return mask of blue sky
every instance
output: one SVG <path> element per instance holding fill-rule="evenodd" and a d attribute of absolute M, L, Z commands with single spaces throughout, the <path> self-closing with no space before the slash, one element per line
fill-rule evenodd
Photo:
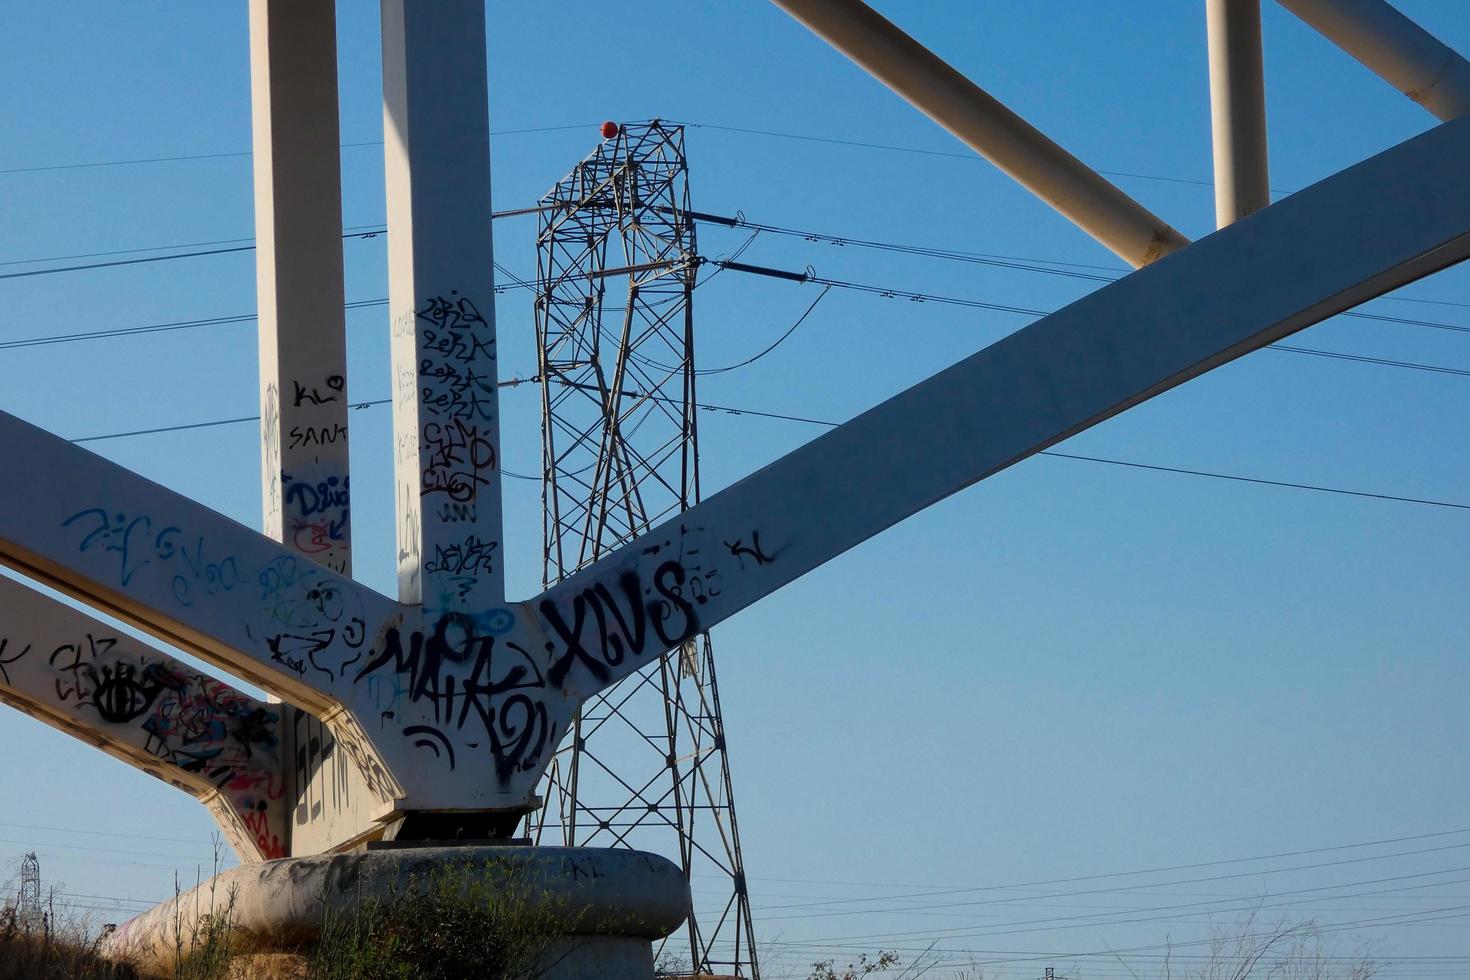
<path fill-rule="evenodd" d="M 1470 838 L 1465 601 L 1470 512 L 1038 457 L 930 509 L 732 619 L 715 634 L 748 873 L 771 963 L 799 964 L 829 945 L 926 947 L 938 929 L 997 930 L 1008 921 L 1261 896 L 1312 888 L 1290 914 L 1328 924 L 1460 906 L 1459 917 L 1331 933 L 1341 947 L 1372 940 L 1387 957 L 1466 955 Z M 623 8 L 575 0 L 555 5 L 492 3 L 488 26 L 495 206 L 527 206 L 595 144 L 598 121 L 658 117 L 686 122 L 695 208 L 818 232 L 1121 269 L 1115 258 L 766 3 L 643 1 Z M 25 260 L 252 236 L 246 4 L 65 2 L 8 9 L 0 51 L 0 275 L 76 263 Z M 1203 4 L 1178 0 L 878 5 L 881 11 L 1191 237 L 1213 226 Z M 1264 350 L 1070 440 L 1064 453 L 1470 504 L 1470 378 Z M 12 711 L 0 712 L 0 884 L 33 847 L 47 876 L 80 895 L 157 899 L 208 854 L 209 819 L 193 801 Z M 249 323 L 0 351 L 0 408 L 71 438 L 255 414 L 255 340 Z M 701 380 L 704 402 L 840 421 L 1027 323 L 1024 316 L 834 291 L 778 351 L 746 369 Z M 1270 2 L 1264 7 L 1272 187 L 1287 194 L 1432 126 L 1434 119 Z M 253 253 L 0 280 L 0 341 L 253 312 Z M 745 259 L 860 282 L 1046 311 L 1097 286 L 1077 279 L 760 236 Z M 90 443 L 92 449 L 256 527 L 260 519 L 257 428 L 243 424 Z M 376 3 L 341 0 L 339 14 L 345 224 L 377 227 L 384 215 Z M 944 940 L 940 947 L 1036 952 L 1092 977 L 1121 971 L 1117 959 L 1068 960 L 1063 953 L 1196 940 L 1219 905 Z M 732 364 L 767 346 L 816 298 L 812 286 L 723 275 L 696 296 L 701 364 Z M 389 415 L 381 407 L 352 414 L 356 570 L 385 592 L 393 582 Z M 1450 832 L 1459 835 L 1224 867 L 1232 880 L 1160 886 L 1213 871 L 1119 879 L 1135 891 L 1059 897 L 1086 884 L 978 893 L 992 905 L 914 909 L 939 897 L 824 906 L 819 901 L 1044 881 Z M 1299 335 L 1303 347 L 1470 370 L 1466 332 L 1340 317 Z M 812 425 L 709 412 L 700 418 L 707 492 L 813 438 Z M 1466 271 L 1450 270 L 1366 307 L 1375 314 L 1470 327 Z M 510 591 L 528 596 L 540 581 L 540 488 L 511 480 L 506 489 Z M 348 313 L 353 401 L 388 393 L 385 313 L 370 307 Z M 539 404 L 529 385 L 503 395 L 505 467 L 537 471 Z M 513 289 L 498 301 L 502 370 L 532 374 L 535 346 L 529 298 Z M 1470 51 L 1470 9 L 1457 0 L 1403 0 L 1398 6 L 1459 51 Z M 386 297 L 383 238 L 346 242 L 348 301 Z M 496 224 L 497 259 L 522 277 L 535 270 L 531 222 Z M 733 252 L 746 235 L 701 226 L 702 252 Z M 1433 975 L 1446 961 L 1400 959 L 1390 976 Z M 721 126 L 906 148 L 887 149 L 742 133 Z M 64 165 L 195 155 L 204 159 L 60 169 Z M 1009 977 L 1040 975 L 1039 960 L 993 967 Z M 1368 857 L 1373 861 L 1289 871 L 1279 868 Z"/>

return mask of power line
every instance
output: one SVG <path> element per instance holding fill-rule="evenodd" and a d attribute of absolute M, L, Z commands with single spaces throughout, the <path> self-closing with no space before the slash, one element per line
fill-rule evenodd
<path fill-rule="evenodd" d="M 903 895 L 874 895 L 855 898 L 835 898 L 827 896 L 790 896 L 816 899 L 809 902 L 762 906 L 764 912 L 845 904 L 936 897 L 985 891 L 1025 891 L 1044 886 L 1153 875 L 1172 872 L 1355 850 L 1466 834 L 1469 830 L 1455 830 L 1350 844 L 1297 850 L 1261 855 L 1046 880 L 985 886 L 917 885 L 913 883 L 837 882 L 805 879 L 761 878 L 757 880 L 805 884 L 824 884 L 849 887 L 855 886 L 929 890 Z M 1158 895 L 1172 895 L 1182 897 L 1210 897 L 1222 900 L 1246 900 L 1252 897 L 1243 895 L 1224 896 L 1211 892 L 1158 892 L 1158 888 L 1173 887 L 1173 882 L 1146 882 L 1106 893 L 1147 889 Z M 1076 896 L 1074 892 L 1045 891 L 1038 894 L 997 900 L 996 904 L 1039 901 Z M 1445 848 L 1432 848 L 1379 856 L 1391 858 L 1437 852 Z M 1313 868 L 1338 866 L 1330 862 L 1306 867 Z M 936 908 L 940 906 L 928 905 L 915 908 Z M 1440 898 L 1455 898 L 1464 896 L 1440 896 Z M 1455 848 L 1467 845 L 1451 845 Z"/>
<path fill-rule="evenodd" d="M 119 328 L 55 335 L 47 335 L 0 342 L 0 350 L 22 348 L 83 341 L 150 334 L 202 327 L 255 321 L 258 314 L 252 313 L 169 322 L 124 328 Z M 354 301 L 345 304 L 344 308 L 350 310 L 386 306 L 389 300 L 384 299 Z"/>
<path fill-rule="evenodd" d="M 851 147 L 890 151 L 937 157 L 951 158 L 980 163 L 986 162 L 975 151 L 964 152 L 933 150 L 916 147 L 825 137 L 752 128 L 673 120 L 666 121 L 691 128 L 704 129 Z M 1212 181 L 1098 169 L 1097 173 L 1105 175 L 1208 187 L 1214 186 Z M 1273 194 L 1282 195 L 1292 193 L 1288 191 L 1272 191 Z"/>
<path fill-rule="evenodd" d="M 62 164 L 40 165 L 0 169 L 0 175 L 114 167 L 161 163 L 233 158 L 245 158 L 253 156 L 253 151 L 234 151 L 211 153 L 168 156 Z M 495 136 L 521 135 L 577 129 L 593 129 L 596 124 L 571 125 L 500 130 L 492 130 L 490 135 Z M 343 149 L 383 146 L 382 140 L 342 143 L 338 145 Z"/>
<path fill-rule="evenodd" d="M 178 424 L 71 438 L 69 442 L 79 444 L 157 434 L 202 429 L 259 421 L 260 415 L 253 415 L 191 423 Z M 391 404 L 392 398 L 383 398 L 351 403 L 352 410 L 361 410 Z M 537 376 L 515 378 L 499 381 L 497 386 L 503 388 L 513 388 L 526 383 L 538 381 Z M 503 469 L 498 472 L 505 476 L 525 481 L 540 481 L 540 477 Z"/>
<path fill-rule="evenodd" d="M 977 889 L 972 886 L 929 886 L 910 883 L 767 877 L 752 876 L 752 880 L 797 884 L 810 884 L 846 887 L 910 888 L 935 887 L 940 889 L 936 894 L 959 891 L 978 890 L 1011 890 L 1110 878 L 1136 876 L 1268 860 L 1375 847 L 1421 840 L 1430 840 L 1470 833 L 1470 827 L 1456 829 L 1312 848 L 1307 848 L 1249 856 L 1131 870 L 1002 885 L 992 885 Z"/>
<path fill-rule="evenodd" d="M 852 246 L 900 254 L 906 254 L 1099 282 L 1113 282 L 1131 273 L 1131 269 L 947 248 L 889 242 L 786 227 L 750 221 L 739 211 L 732 217 L 696 211 L 690 214 L 698 221 L 818 242 L 824 242 L 839 247 Z M 1381 300 L 1470 308 L 1470 303 L 1401 296 L 1381 296 Z M 1463 330 L 1470 333 L 1470 328 L 1424 321 L 1401 321 L 1420 325 Z M 1075 272 L 1049 265 L 1091 270 L 1095 272 Z M 1383 317 L 1394 322 L 1400 322 L 1398 318 Z M 1363 313 L 1366 318 L 1376 318 Z"/>
<path fill-rule="evenodd" d="M 1470 503 L 1464 503 L 1386 494 L 1320 485 L 1281 481 L 1208 471 L 1177 468 L 1131 461 L 1044 450 L 1036 454 L 1088 462 L 1283 488 L 1296 489 L 1444 508 L 1470 510 Z M 259 415 L 230 418 L 76 437 L 68 440 L 75 444 L 214 427 L 258 421 Z M 697 409 L 739 416 L 745 415 L 835 428 L 843 423 L 788 414 L 704 403 L 693 403 Z M 533 376 L 499 381 L 499 387 L 514 387 L 540 379 Z M 390 403 L 390 398 L 353 403 L 353 409 L 364 409 Z M 541 477 L 502 469 L 504 475 L 524 481 L 536 481 Z M 658 396 L 628 390 L 624 396 L 660 400 Z"/>
<path fill-rule="evenodd" d="M 0 827 L 6 827 L 31 830 L 40 830 L 96 836 L 129 838 L 136 839 L 175 843 L 197 844 L 207 846 L 212 842 L 204 839 L 192 839 L 113 832 L 103 832 L 78 828 L 60 827 L 52 825 L 34 825 L 5 822 L 0 822 Z"/>
<path fill-rule="evenodd" d="M 908 291 L 859 283 L 821 278 L 809 273 L 794 273 L 727 260 L 715 260 L 717 268 L 822 285 L 824 290 L 792 327 L 771 345 L 753 357 L 729 366 L 696 371 L 702 375 L 720 374 L 750 365 L 764 357 L 787 339 L 802 323 L 831 288 L 841 288 L 887 298 L 903 297 L 918 302 L 934 302 L 1039 317 L 1048 315 L 1046 311 L 995 304 L 977 300 Z M 0 341 L 0 350 L 130 336 L 253 321 L 257 314 L 240 314 L 156 324 Z M 1470 377 L 1470 370 L 1279 344 L 1268 345 L 1268 349 L 1388 367 L 1449 375 Z M 1366 314 L 1344 313 L 1346 315 L 1470 332 L 1469 328 Z M 512 273 L 497 262 L 494 267 L 509 281 L 509 287 L 535 289 L 537 284 Z M 344 307 L 349 310 L 385 306 L 388 299 L 352 301 Z M 134 264 L 155 259 L 139 259 L 114 264 Z M 670 366 L 649 362 L 660 369 L 673 370 Z"/>
<path fill-rule="evenodd" d="M 1106 888 L 1073 890 L 1008 899 L 989 899 L 972 902 L 955 903 L 953 907 L 1032 901 L 1040 899 L 1116 893 L 1150 887 L 1205 883 L 1308 870 L 1315 870 L 1470 847 L 1470 842 L 1407 851 L 1276 868 L 1271 868 L 1176 880 L 1159 883 L 1111 886 Z M 1076 883 L 1122 877 L 1129 877 L 1162 872 L 1135 872 L 1078 877 L 1013 886 L 983 886 L 891 896 L 839 899 L 824 904 L 837 905 L 876 901 L 895 901 L 912 898 L 928 898 L 1015 889 L 1049 884 Z M 1209 862 L 1190 866 L 1182 866 L 1177 870 L 1186 870 L 1236 862 Z M 766 911 L 798 906 L 767 906 Z M 952 907 L 932 904 L 926 908 Z M 1470 866 L 1453 871 L 1470 871 Z"/>
<path fill-rule="evenodd" d="M 0 280 L 8 280 L 79 271 L 135 265 L 185 258 L 237 253 L 255 250 L 256 246 L 253 244 L 218 248 L 157 256 L 99 262 L 63 267 L 51 267 L 42 269 L 0 274 Z"/>
<path fill-rule="evenodd" d="M 799 273 L 719 259 L 717 263 L 721 268 L 777 279 L 840 288 L 885 298 L 903 298 L 915 302 L 932 302 L 1043 318 L 1056 312 L 997 304 L 973 299 L 912 291 L 869 284 L 820 277 L 810 272 Z M 1428 364 L 1349 354 L 1278 343 L 1266 345 L 1266 349 L 1336 359 L 1348 360 L 1366 364 L 1458 376 L 1470 377 L 1470 370 Z M 1347 312 L 1341 315 L 1425 326 L 1431 326 L 1470 333 L 1470 328 L 1390 317 Z"/>
<path fill-rule="evenodd" d="M 694 211 L 695 219 L 739 228 L 800 238 L 810 241 L 823 241 L 840 246 L 849 245 L 889 252 L 957 261 L 1105 283 L 1117 281 L 1129 273 L 1126 269 L 1110 275 L 1075 272 L 1034 264 L 1047 261 L 994 254 L 859 239 L 751 222 L 741 216 L 733 219 Z M 849 288 L 916 299 L 1036 315 L 1047 315 L 1044 311 L 982 303 L 978 301 L 938 296 L 857 284 L 844 284 Z M 1338 315 L 1466 333 L 1470 333 L 1470 327 L 1439 322 L 1352 311 Z M 795 281 L 828 282 L 818 277 L 735 263 L 736 271 L 754 272 Z M 1470 303 L 1461 303 L 1405 297 L 1383 296 L 1378 299 L 1470 307 Z"/>
<path fill-rule="evenodd" d="M 1176 474 L 1212 478 L 1261 485 L 1304 490 L 1456 509 L 1470 510 L 1470 504 L 1447 501 L 1391 495 L 1311 484 L 1272 480 L 1206 471 L 1171 467 L 1122 460 L 1062 453 L 1045 449 L 1039 455 Z"/>
<path fill-rule="evenodd" d="M 1054 925 L 1131 914 L 1127 911 L 1102 910 L 1079 915 L 1054 916 L 997 923 L 978 927 L 974 924 L 938 929 L 915 930 L 836 937 L 833 942 L 861 939 L 869 940 L 945 934 L 954 938 L 996 935 L 1075 927 Z M 999 899 L 918 906 L 901 906 L 799 915 L 763 916 L 763 921 L 785 921 L 804 918 L 847 917 L 866 914 L 891 914 L 899 912 L 928 911 L 944 908 L 970 908 L 981 905 L 1012 904 L 1026 899 Z M 1309 895 L 1331 901 L 1334 896 L 1322 896 L 1318 893 L 1375 884 L 1416 880 L 1469 871 L 1470 866 L 1275 892 L 1265 897 L 1272 899 L 1300 895 Z M 1112 925 L 1173 919 L 1195 914 L 1202 908 L 1241 901 L 1231 896 L 1194 902 L 1159 905 L 1136 910 L 1144 912 L 1164 912 L 1182 909 L 1190 910 L 1182 915 L 1162 915 L 1083 923 L 1087 925 Z M 1364 897 L 1464 883 L 1470 879 L 1459 878 L 1408 886 L 1357 892 L 1339 897 L 1348 898 Z M 1285 908 L 1301 902 L 1288 902 L 1265 905 L 1258 899 L 1224 911 L 1246 911 L 1252 908 Z M 1015 929 L 1011 927 L 1041 925 L 1042 929 Z"/>
<path fill-rule="evenodd" d="M 107 853 L 122 853 L 146 856 L 152 856 L 190 860 L 197 859 L 197 856 L 172 853 L 141 851 L 127 851 L 115 848 L 88 847 L 84 845 L 68 844 L 53 842 L 40 842 L 0 838 L 0 843 L 16 844 L 28 846 L 55 847 L 92 852 Z"/>

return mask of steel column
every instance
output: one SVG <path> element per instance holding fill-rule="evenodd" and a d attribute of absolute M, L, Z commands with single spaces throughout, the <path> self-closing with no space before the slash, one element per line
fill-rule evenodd
<path fill-rule="evenodd" d="M 340 164 L 336 58 L 335 4 L 330 0 L 250 0 L 250 20 L 259 339 L 263 447 L 264 532 L 336 572 L 350 574 L 350 518 Z"/>
<path fill-rule="evenodd" d="M 1066 151 L 907 34 L 859 0 L 773 0 L 780 7 L 1133 266 L 1142 266 L 1187 244 L 1188 239 Z"/>
<path fill-rule="evenodd" d="M 428 615 L 447 613 L 479 617 L 504 605 L 496 357 L 493 298 L 488 104 L 484 4 L 479 0 L 383 0 L 384 128 L 394 404 L 399 600 L 424 606 Z"/>
<path fill-rule="evenodd" d="M 335 9 L 334 0 L 250 0 L 252 91 L 263 448 L 264 530 L 300 556 L 350 576 L 350 494 Z M 292 854 L 320 853 L 379 831 L 371 816 L 382 804 L 326 724 L 300 707 L 282 705 L 282 739 L 292 812 L 289 845 Z"/>
<path fill-rule="evenodd" d="M 1470 63 L 1383 0 L 1280 0 L 1281 4 L 1379 76 L 1439 118 L 1447 122 L 1470 112 Z"/>
<path fill-rule="evenodd" d="M 1206 0 L 1207 12 L 1216 215 L 1217 227 L 1222 227 L 1270 204 L 1260 10 L 1260 0 Z"/>

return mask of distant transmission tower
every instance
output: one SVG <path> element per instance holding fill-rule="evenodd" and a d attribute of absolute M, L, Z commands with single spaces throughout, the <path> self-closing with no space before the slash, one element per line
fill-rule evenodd
<path fill-rule="evenodd" d="M 550 586 L 700 500 L 692 304 L 698 260 L 689 202 L 683 128 L 655 121 L 618 127 L 605 123 L 604 142 L 543 197 L 538 237 L 537 335 L 543 406 L 544 580 Z M 710 637 L 705 633 L 587 702 L 553 761 L 542 789 L 544 807 L 530 818 L 530 833 L 539 843 L 638 847 L 672 855 L 674 847 L 699 896 L 717 892 L 716 902 L 697 900 L 688 924 L 689 959 L 693 973 L 759 977 Z M 692 579 L 689 599 L 701 603 L 704 584 Z"/>
<path fill-rule="evenodd" d="M 41 883 L 39 862 L 36 853 L 32 852 L 24 856 L 21 866 L 17 911 L 19 923 L 22 929 L 28 931 L 36 931 L 42 927 L 44 916 L 41 895 Z"/>

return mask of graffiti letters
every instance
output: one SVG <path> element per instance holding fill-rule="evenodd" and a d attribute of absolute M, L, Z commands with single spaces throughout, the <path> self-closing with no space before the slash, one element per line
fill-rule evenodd
<path fill-rule="evenodd" d="M 337 401 L 345 388 L 345 381 L 342 376 L 334 374 L 326 377 L 324 385 L 325 391 L 317 387 L 304 385 L 299 381 L 292 381 L 294 390 L 293 399 L 293 407 L 299 407 L 304 404 L 319 405 Z"/>
<path fill-rule="evenodd" d="M 339 510 L 346 512 L 350 506 L 350 477 L 339 478 L 334 476 L 315 482 L 297 480 L 288 474 L 283 474 L 282 481 L 285 488 L 285 502 L 288 506 L 295 504 L 297 516 L 307 517 Z"/>
<path fill-rule="evenodd" d="M 571 601 L 570 621 L 550 600 L 542 600 L 539 609 L 553 636 L 549 649 L 555 654 L 558 641 L 561 655 L 555 656 L 547 673 L 551 684 L 561 687 L 573 665 L 580 662 L 600 683 L 611 679 L 610 667 L 617 667 L 630 657 L 636 658 L 670 649 L 699 631 L 699 618 L 691 598 L 694 581 L 703 579 L 690 573 L 681 562 L 669 559 L 658 566 L 646 585 L 636 572 L 629 571 L 620 575 L 617 583 L 618 597 L 603 583 L 597 583 L 577 593 Z M 590 649 L 584 634 L 590 618 L 596 624 Z M 658 643 L 650 644 L 649 622 Z"/>
<path fill-rule="evenodd" d="M 94 507 L 74 514 L 61 523 L 64 528 L 75 524 L 87 531 L 78 548 L 83 553 L 95 548 L 117 555 L 117 575 L 120 585 L 126 587 L 140 570 L 151 564 L 174 570 L 171 583 L 174 598 L 183 605 L 193 605 L 196 587 L 211 595 L 233 589 L 242 580 L 234 556 L 212 556 L 203 534 L 192 539 L 176 526 L 166 526 L 155 531 L 153 519 L 143 515 L 134 516 L 100 507 Z"/>
<path fill-rule="evenodd" d="M 406 636 L 397 627 L 388 629 L 380 646 L 354 678 L 358 683 L 383 671 L 408 679 L 401 696 L 410 703 L 430 705 L 434 724 L 407 726 L 402 732 L 419 746 L 430 750 L 452 769 L 457 765 L 452 745 L 442 729 L 482 731 L 488 740 L 498 779 L 505 784 L 515 772 L 534 769 L 550 741 L 551 727 L 547 709 L 539 694 L 547 684 L 535 661 L 516 643 L 477 633 L 475 620 L 465 614 L 447 613 L 439 617 L 428 632 L 416 630 Z"/>
<path fill-rule="evenodd" d="M 462 502 L 472 500 L 479 486 L 489 482 L 497 464 L 496 450 L 489 430 L 482 432 L 478 426 L 467 424 L 457 418 L 448 423 L 426 422 L 422 429 L 423 494 L 444 493 L 452 500 Z"/>
<path fill-rule="evenodd" d="M 31 648 L 29 644 L 7 654 L 7 648 L 11 645 L 9 639 L 0 637 L 0 682 L 10 684 L 10 678 L 5 665 L 15 663 L 28 654 Z"/>
<path fill-rule="evenodd" d="M 775 556 L 766 554 L 760 545 L 759 536 L 759 531 L 752 531 L 750 535 L 751 545 L 745 545 L 742 538 L 723 542 L 728 549 L 731 555 L 739 559 L 741 568 L 745 568 L 745 559 L 748 555 L 758 566 L 769 564 L 775 560 Z"/>
<path fill-rule="evenodd" d="M 204 775 L 220 789 L 260 768 L 272 766 L 279 716 L 275 711 L 244 696 L 218 680 L 185 669 L 182 665 L 119 649 L 120 638 L 87 634 L 82 642 L 62 644 L 51 653 L 49 664 L 56 672 L 55 688 L 58 702 L 94 712 L 104 722 L 115 725 L 133 724 L 147 734 L 146 751 L 188 772 Z"/>
<path fill-rule="evenodd" d="M 435 545 L 433 556 L 424 562 L 423 571 L 427 574 L 444 574 L 456 576 L 472 576 L 491 573 L 494 567 L 494 557 L 500 543 L 493 541 L 486 542 L 476 535 L 470 535 L 462 542 L 445 546 Z"/>
<path fill-rule="evenodd" d="M 315 446 L 327 446 L 346 441 L 348 433 L 346 426 L 340 423 L 334 423 L 330 425 L 318 426 L 292 426 L 288 432 L 289 444 L 288 448 L 294 449 Z"/>

